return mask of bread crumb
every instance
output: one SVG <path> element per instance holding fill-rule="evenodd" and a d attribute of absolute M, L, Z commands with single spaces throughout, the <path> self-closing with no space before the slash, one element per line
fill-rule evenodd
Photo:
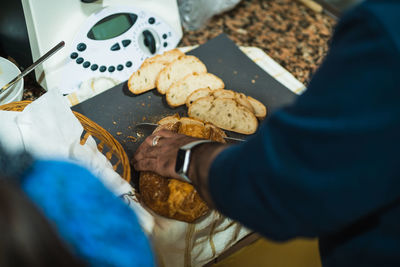
<path fill-rule="evenodd" d="M 238 71 L 234 70 L 233 73 L 235 75 L 239 74 L 238 73 Z"/>
<path fill-rule="evenodd" d="M 116 133 L 118 136 L 122 135 L 122 132 L 118 132 Z"/>
<path fill-rule="evenodd" d="M 133 136 L 128 136 L 126 137 L 132 141 L 132 142 L 136 142 L 137 140 L 137 138 Z"/>
<path fill-rule="evenodd" d="M 255 84 L 255 80 L 253 79 L 252 78 L 251 83 Z"/>
<path fill-rule="evenodd" d="M 115 121 L 111 122 L 115 125 L 117 124 Z"/>
<path fill-rule="evenodd" d="M 145 103 L 141 103 L 142 106 L 145 107 Z"/>

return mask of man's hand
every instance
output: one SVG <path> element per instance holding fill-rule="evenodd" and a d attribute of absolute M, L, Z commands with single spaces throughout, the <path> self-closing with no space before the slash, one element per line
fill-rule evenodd
<path fill-rule="evenodd" d="M 162 176 L 181 179 L 179 175 L 175 172 L 175 168 L 177 153 L 180 147 L 193 141 L 200 140 L 198 139 L 166 130 L 161 130 L 147 137 L 137 150 L 133 158 L 134 168 L 138 171 L 152 171 Z M 153 144 L 153 140 L 157 140 L 158 140 L 154 146 Z"/>

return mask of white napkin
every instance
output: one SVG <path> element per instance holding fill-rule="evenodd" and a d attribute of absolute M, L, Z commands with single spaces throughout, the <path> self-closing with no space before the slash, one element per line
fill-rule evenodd
<path fill-rule="evenodd" d="M 194 225 L 162 217 L 147 211 L 137 202 L 134 189 L 117 174 L 103 154 L 98 151 L 97 146 L 93 138 L 89 137 L 85 145 L 80 145 L 80 137 L 84 129 L 70 109 L 66 99 L 53 89 L 26 107 L 23 112 L 0 111 L 0 140 L 9 150 L 17 150 L 24 148 L 37 158 L 69 160 L 82 165 L 90 170 L 112 191 L 117 195 L 121 196 L 135 212 L 143 229 L 151 239 L 158 258 L 165 267 L 186 266 L 201 266 L 215 258 L 242 238 L 251 232 L 251 231 L 214 211 Z"/>
<path fill-rule="evenodd" d="M 136 213 L 141 225 L 147 233 L 151 233 L 154 224 L 152 216 L 146 211 L 133 199 L 134 195 L 134 189 L 114 171 L 111 164 L 102 153 L 98 151 L 96 141 L 90 136 L 84 145 L 80 145 L 80 138 L 84 129 L 77 118 L 73 114 L 66 99 L 54 89 L 50 91 L 27 106 L 23 112 L 0 111 L 0 140 L 6 149 L 13 151 L 25 149 L 38 159 L 65 160 L 79 164 L 87 168 L 97 177 L 113 192 L 119 196 L 123 195 L 128 204 Z"/>

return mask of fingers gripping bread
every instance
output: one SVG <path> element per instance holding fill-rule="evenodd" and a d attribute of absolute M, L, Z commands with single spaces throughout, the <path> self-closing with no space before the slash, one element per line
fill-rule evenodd
<path fill-rule="evenodd" d="M 199 59 L 194 56 L 181 56 L 170 64 L 160 72 L 157 78 L 156 82 L 156 86 L 159 93 L 165 94 L 171 85 L 176 82 L 182 79 L 186 76 L 190 74 L 197 73 L 206 73 L 207 71 L 206 67 Z"/>
<path fill-rule="evenodd" d="M 178 49 L 174 49 L 166 52 L 161 55 L 146 59 L 140 68 L 140 69 L 133 73 L 130 77 L 128 81 L 128 87 L 131 92 L 135 94 L 140 94 L 150 90 L 156 87 L 156 79 L 161 71 L 169 64 L 176 59 L 184 54 Z"/>
<path fill-rule="evenodd" d="M 191 93 L 200 88 L 208 88 L 212 90 L 224 88 L 224 84 L 222 80 L 213 74 L 209 73 L 194 73 L 186 76 L 186 77 L 171 85 L 166 94 L 166 99 L 168 104 L 172 107 L 176 107 L 185 104 L 187 98 Z"/>
<path fill-rule="evenodd" d="M 239 104 L 233 98 L 215 98 L 210 96 L 199 99 L 192 103 L 187 114 L 191 117 L 210 122 L 220 128 L 244 134 L 253 134 L 256 130 L 258 126 L 258 122 L 257 119 L 253 113 Z"/>
<path fill-rule="evenodd" d="M 189 183 L 161 176 L 151 172 L 141 172 L 139 180 L 139 189 L 140 193 L 139 198 L 141 202 L 154 212 L 165 217 L 187 222 L 192 223 L 206 214 L 209 210 L 206 204 L 201 198 L 193 186 Z M 173 115 L 165 118 L 158 123 L 164 123 L 158 127 L 154 132 L 159 130 L 166 129 L 186 135 L 215 141 L 225 143 L 224 136 L 226 136 L 224 132 L 211 124 L 205 123 L 199 120 L 191 118 L 179 118 L 179 116 Z"/>

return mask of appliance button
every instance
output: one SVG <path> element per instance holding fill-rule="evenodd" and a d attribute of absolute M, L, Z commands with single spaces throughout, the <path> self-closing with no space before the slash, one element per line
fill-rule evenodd
<path fill-rule="evenodd" d="M 121 50 L 120 49 L 120 45 L 117 43 L 116 43 L 113 45 L 112 46 L 110 49 L 113 51 Z"/>
<path fill-rule="evenodd" d="M 125 47 L 127 47 L 129 44 L 130 46 L 131 40 L 125 39 L 127 40 L 122 40 L 122 45 Z"/>
<path fill-rule="evenodd" d="M 85 50 L 86 50 L 87 47 L 85 43 L 79 43 L 77 46 L 77 50 L 81 52 Z"/>
<path fill-rule="evenodd" d="M 147 30 L 145 30 L 142 32 L 144 40 L 144 45 L 147 47 L 151 54 L 155 54 L 156 52 L 156 40 L 151 31 Z"/>
<path fill-rule="evenodd" d="M 70 54 L 70 58 L 72 59 L 76 59 L 78 57 L 78 53 L 74 52 Z"/>
<path fill-rule="evenodd" d="M 118 71 L 122 71 L 124 67 L 122 66 L 124 65 L 120 64 L 117 66 L 117 69 Z"/>
<path fill-rule="evenodd" d="M 99 70 L 101 72 L 105 72 L 107 68 L 106 69 L 106 65 L 105 67 L 104 65 L 100 67 Z"/>
<path fill-rule="evenodd" d="M 91 67 L 92 72 L 93 71 L 96 71 L 98 69 L 98 65 L 97 64 L 93 64 Z"/>
<path fill-rule="evenodd" d="M 128 66 L 128 68 L 132 66 L 132 62 L 131 61 L 127 61 L 125 65 L 127 68 Z"/>
<path fill-rule="evenodd" d="M 108 66 L 108 71 L 110 72 L 114 72 L 115 71 L 115 67 L 114 66 L 110 66 L 109 68 Z"/>
<path fill-rule="evenodd" d="M 154 17 L 150 17 L 148 20 L 149 25 L 150 24 L 154 24 L 155 22 L 155 18 Z"/>
<path fill-rule="evenodd" d="M 81 57 L 80 57 L 76 59 L 76 63 L 79 64 L 83 63 L 84 59 Z"/>
<path fill-rule="evenodd" d="M 168 35 L 167 37 L 167 34 L 163 34 L 162 37 L 163 39 L 167 39 Z"/>
<path fill-rule="evenodd" d="M 87 61 L 83 63 L 83 67 L 86 68 L 87 68 L 92 64 L 88 61 Z"/>
<path fill-rule="evenodd" d="M 168 45 L 167 41 L 166 43 L 165 41 L 163 44 L 164 47 L 167 47 Z"/>

